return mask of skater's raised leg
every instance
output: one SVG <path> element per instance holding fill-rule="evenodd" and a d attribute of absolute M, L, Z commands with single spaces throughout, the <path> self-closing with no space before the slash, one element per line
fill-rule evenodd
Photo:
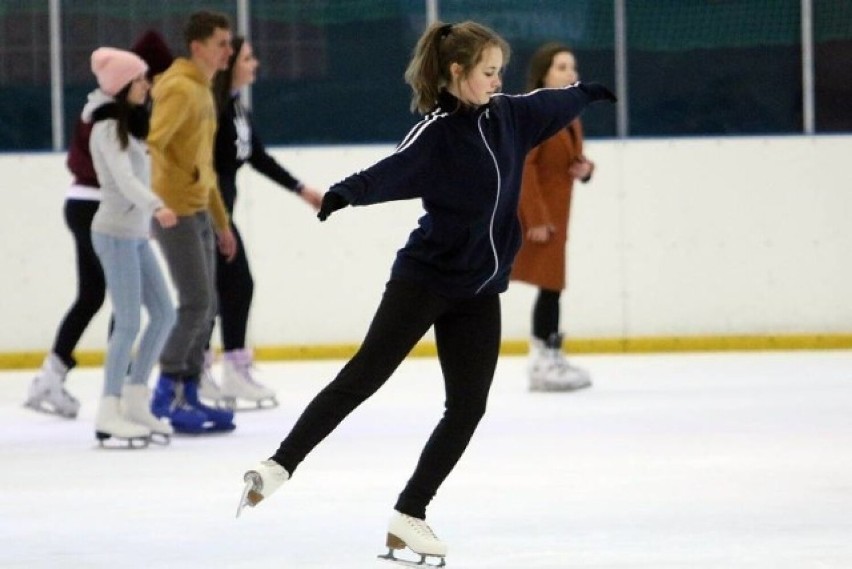
<path fill-rule="evenodd" d="M 381 387 L 431 325 L 436 317 L 447 304 L 446 300 L 415 285 L 391 280 L 388 285 L 361 348 L 339 373 L 336 378 L 313 399 L 271 459 L 291 475 L 311 450 L 335 429 L 340 422 L 353 410 Z M 267 498 L 270 492 L 263 492 L 263 498 Z"/>

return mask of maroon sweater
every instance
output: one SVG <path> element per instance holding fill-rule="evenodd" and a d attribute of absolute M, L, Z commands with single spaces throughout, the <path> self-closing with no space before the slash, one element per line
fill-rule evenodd
<path fill-rule="evenodd" d="M 89 141 L 93 124 L 84 122 L 82 119 L 78 119 L 70 142 L 66 164 L 73 175 L 75 184 L 92 187 L 99 188 L 100 185 L 95 172 L 89 147 Z"/>

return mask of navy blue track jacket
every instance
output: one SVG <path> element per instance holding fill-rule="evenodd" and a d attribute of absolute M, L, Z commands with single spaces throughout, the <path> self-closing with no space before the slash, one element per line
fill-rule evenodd
<path fill-rule="evenodd" d="M 426 212 L 402 249 L 398 251 L 390 278 L 417 283 L 441 295 L 451 298 L 468 298 L 476 295 L 500 293 L 506 290 L 513 260 L 521 243 L 518 203 L 525 157 L 532 148 L 552 136 L 579 115 L 590 99 L 581 89 L 571 86 L 559 89 L 540 89 L 524 95 L 493 95 L 488 103 L 476 108 L 466 107 L 446 91 L 442 92 L 436 107 L 411 129 L 392 155 L 334 185 L 329 191 L 337 192 L 352 205 L 366 205 L 396 200 L 420 198 Z"/>

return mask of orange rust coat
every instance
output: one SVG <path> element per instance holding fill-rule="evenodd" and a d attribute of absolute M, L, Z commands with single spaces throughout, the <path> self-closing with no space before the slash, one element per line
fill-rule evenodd
<path fill-rule="evenodd" d="M 523 175 L 519 211 L 524 240 L 514 263 L 511 279 L 525 282 L 549 290 L 558 291 L 565 289 L 566 279 L 566 246 L 572 191 L 574 179 L 569 170 L 573 162 L 586 160 L 582 153 L 583 135 L 580 120 L 575 120 L 569 126 L 536 147 L 527 155 Z M 528 228 L 548 224 L 554 231 L 546 243 L 536 243 L 525 239 Z"/>

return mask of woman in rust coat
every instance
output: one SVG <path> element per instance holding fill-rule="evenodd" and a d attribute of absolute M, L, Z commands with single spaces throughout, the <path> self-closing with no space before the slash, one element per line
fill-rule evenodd
<path fill-rule="evenodd" d="M 568 363 L 562 350 L 562 335 L 559 330 L 560 295 L 565 286 L 565 256 L 572 191 L 575 178 L 587 183 L 595 166 L 583 154 L 583 133 L 580 120 L 576 119 L 565 128 L 532 150 L 528 155 L 525 163 L 519 211 L 523 232 L 524 242 L 516 258 L 511 279 L 535 285 L 540 289 L 533 308 L 529 368 L 530 389 L 534 391 L 567 391 L 588 387 L 592 384 L 587 372 Z M 530 90 L 541 88 L 560 88 L 579 80 L 574 55 L 566 45 L 548 42 L 533 54 L 529 67 L 528 86 Z"/>

